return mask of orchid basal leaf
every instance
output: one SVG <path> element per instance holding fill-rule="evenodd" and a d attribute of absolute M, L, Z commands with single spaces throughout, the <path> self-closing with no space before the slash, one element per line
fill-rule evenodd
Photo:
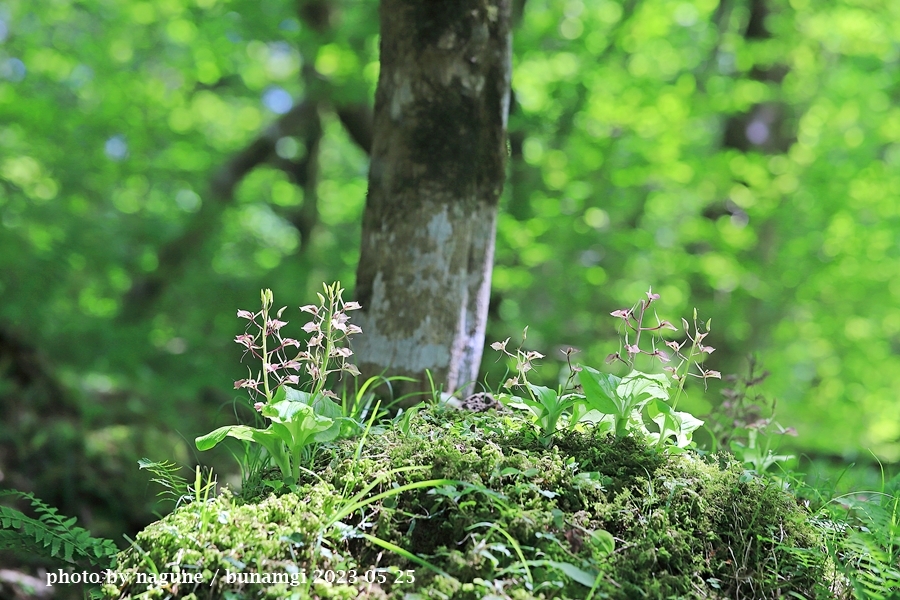
<path fill-rule="evenodd" d="M 590 408 L 605 414 L 618 415 L 624 412 L 621 402 L 616 392 L 621 379 L 614 375 L 602 373 L 584 365 L 578 375 L 578 380 L 584 390 L 585 400 Z"/>

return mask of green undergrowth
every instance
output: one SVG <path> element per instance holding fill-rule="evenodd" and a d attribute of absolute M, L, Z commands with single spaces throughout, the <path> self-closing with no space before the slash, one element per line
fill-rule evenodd
<path fill-rule="evenodd" d="M 430 407 L 416 414 L 405 427 L 374 428 L 363 442 L 349 440 L 322 445 L 312 468 L 304 472 L 294 491 L 243 499 L 226 490 L 208 501 L 183 505 L 139 534 L 132 547 L 119 555 L 117 571 L 129 577 L 131 583 L 103 588 L 107 598 L 394 598 L 398 599 L 665 598 L 833 598 L 838 578 L 824 550 L 824 535 L 793 496 L 769 480 L 750 476 L 730 458 L 702 459 L 691 453 L 666 456 L 635 437 L 617 438 L 588 429 L 559 434 L 549 449 L 534 435 L 532 426 L 516 415 L 467 413 Z M 202 583 L 163 582 L 165 573 L 194 574 Z"/>

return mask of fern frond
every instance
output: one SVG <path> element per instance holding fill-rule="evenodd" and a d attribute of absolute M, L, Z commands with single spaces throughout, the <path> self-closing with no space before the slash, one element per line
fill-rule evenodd
<path fill-rule="evenodd" d="M 110 567 L 118 550 L 112 540 L 92 537 L 88 531 L 75 525 L 77 518 L 65 518 L 59 514 L 57 509 L 46 504 L 32 494 L 14 490 L 1 490 L 0 497 L 12 497 L 28 501 L 38 518 L 33 518 L 12 507 L 0 505 L 0 549 L 31 552 L 47 558 L 63 561 L 74 564 L 83 559 L 94 566 Z"/>
<path fill-rule="evenodd" d="M 150 480 L 161 485 L 164 489 L 156 495 L 174 501 L 176 506 L 183 500 L 189 498 L 189 487 L 186 479 L 177 474 L 181 467 L 176 464 L 166 460 L 162 461 L 152 461 L 147 458 L 143 458 L 138 461 L 139 469 L 148 469 L 155 477 Z"/>

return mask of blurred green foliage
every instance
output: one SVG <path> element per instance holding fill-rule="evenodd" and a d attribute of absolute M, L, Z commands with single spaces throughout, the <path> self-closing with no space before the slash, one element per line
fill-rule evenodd
<path fill-rule="evenodd" d="M 838 453 L 863 446 L 890 460 L 900 459 L 900 406 L 896 393 L 900 324 L 898 273 L 900 118 L 896 19 L 900 8 L 889 3 L 769 1 L 762 35 L 747 31 L 759 2 L 659 2 L 528 2 L 515 42 L 517 111 L 511 119 L 511 132 L 522 132 L 522 162 L 514 174 L 507 209 L 501 218 L 494 286 L 502 321 L 493 323 L 494 336 L 506 336 L 527 324 L 538 347 L 572 343 L 597 363 L 610 351 L 611 310 L 628 307 L 649 284 L 663 295 L 666 318 L 676 323 L 695 306 L 714 323 L 710 342 L 719 349 L 710 362 L 723 373 L 739 370 L 741 357 L 754 350 L 772 373 L 767 389 L 779 398 L 779 421 L 798 428 L 801 448 Z M 725 142 L 730 118 L 755 111 L 762 117 L 739 132 L 761 143 L 730 148 Z M 695 392 L 689 411 L 703 413 L 703 402 Z M 765 108 L 783 115 L 766 125 Z"/>
<path fill-rule="evenodd" d="M 548 355 L 541 373 L 556 378 L 565 363 L 559 346 L 580 348 L 579 362 L 596 365 L 619 347 L 610 311 L 628 306 L 650 286 L 665 299 L 659 316 L 676 323 L 694 307 L 713 323 L 711 367 L 726 373 L 741 369 L 745 354 L 756 351 L 772 374 L 767 390 L 778 399 L 778 422 L 798 429 L 798 448 L 840 455 L 869 448 L 886 460 L 900 460 L 900 407 L 896 395 L 900 346 L 900 3 L 789 0 L 528 0 L 515 32 L 510 174 L 499 220 L 489 343 L 530 329 L 529 346 Z M 261 0 L 1 0 L 0 22 L 0 324 L 37 348 L 78 401 L 77 421 L 91 453 L 106 445 L 139 445 L 130 432 L 151 427 L 190 439 L 213 426 L 234 422 L 230 383 L 247 373 L 231 340 L 242 328 L 234 312 L 268 286 L 294 306 L 284 315 L 294 320 L 324 280 L 354 281 L 368 157 L 339 118 L 340 106 L 371 102 L 378 73 L 377 2 Z M 313 103 L 322 136 L 280 135 L 268 160 L 241 175 L 232 194 L 216 188 L 237 157 L 304 101 Z M 312 180 L 297 186 L 284 167 L 313 155 L 319 167 Z M 705 395 L 697 387 L 680 407 L 700 415 L 717 402 L 714 384 Z M 134 454 L 180 459 L 189 446 L 175 438 L 154 454 L 135 446 Z M 9 406 L 23 396 L 4 382 L 0 397 Z M 485 369 L 501 370 L 488 349 Z"/>

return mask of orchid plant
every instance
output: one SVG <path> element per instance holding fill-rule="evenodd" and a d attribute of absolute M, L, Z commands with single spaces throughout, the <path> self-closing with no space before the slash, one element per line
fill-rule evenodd
<path fill-rule="evenodd" d="M 491 347 L 516 361 L 516 375 L 505 382 L 504 387 L 512 392 L 516 387 L 524 388 L 525 394 L 520 396 L 510 395 L 500 397 L 509 407 L 531 411 L 540 440 L 546 447 L 550 445 L 560 419 L 572 409 L 577 399 L 576 394 L 564 392 L 571 387 L 571 379 L 556 390 L 530 383 L 527 375 L 533 368 L 533 362 L 544 357 L 541 353 L 534 351 L 526 351 L 521 348 L 527 338 L 527 326 L 523 333 L 522 343 L 513 353 L 506 348 L 510 338 L 502 342 L 494 342 Z"/>
<path fill-rule="evenodd" d="M 501 401 L 513 408 L 528 410 L 531 414 L 540 439 L 546 445 L 550 444 L 560 422 L 567 422 L 570 429 L 585 421 L 610 430 L 619 438 L 636 431 L 641 432 L 660 448 L 664 446 L 671 452 L 681 452 L 692 443 L 692 433 L 704 423 L 689 413 L 675 410 L 689 376 L 702 379 L 721 378 L 720 372 L 703 368 L 702 360 L 715 349 L 702 343 L 709 333 L 710 321 L 701 326 L 695 309 L 692 330 L 686 320 L 682 319 L 686 339 L 681 341 L 665 340 L 660 333 L 665 330 L 678 331 L 674 325 L 657 317 L 655 324 L 648 324 L 651 305 L 661 297 L 650 290 L 633 308 L 613 311 L 611 315 L 624 323 L 623 350 L 607 356 L 607 363 L 622 362 L 630 368 L 624 377 L 598 371 L 588 366 L 572 364 L 571 359 L 574 349 L 564 350 L 569 367 L 569 377 L 557 390 L 534 385 L 528 379 L 528 373 L 534 369 L 534 361 L 544 357 L 539 352 L 523 350 L 521 346 L 513 352 L 507 349 L 509 339 L 492 344 L 492 348 L 515 360 L 516 374 L 503 385 L 509 392 L 500 396 Z M 646 355 L 654 358 L 664 365 L 662 373 L 647 373 L 636 369 L 634 363 L 637 355 Z M 647 428 L 644 415 L 656 425 L 655 431 Z"/>
<path fill-rule="evenodd" d="M 299 308 L 313 317 L 301 328 L 310 335 L 305 347 L 296 339 L 283 336 L 281 331 L 289 323 L 281 320 L 285 306 L 272 315 L 274 302 L 272 290 L 266 289 L 261 292 L 261 310 L 257 312 L 239 310 L 237 316 L 247 321 L 245 332 L 235 337 L 235 342 L 245 348 L 244 357 L 250 355 L 262 364 L 256 375 L 251 368 L 247 378 L 235 381 L 234 389 L 247 389 L 254 407 L 270 424 L 264 429 L 242 425 L 223 426 L 195 440 L 199 450 L 209 450 L 228 437 L 259 443 L 265 447 L 271 459 L 280 469 L 287 484 L 298 481 L 303 453 L 312 443 L 330 441 L 338 437 L 344 419 L 337 394 L 326 388 L 329 375 L 346 373 L 354 377 L 360 374 L 358 368 L 347 360 L 354 354 L 346 344 L 351 336 L 362 331 L 359 327 L 349 323 L 347 312 L 361 308 L 357 302 L 344 302 L 342 285 L 338 282 L 324 288 L 324 293 L 318 293 L 319 305 L 306 305 Z M 290 386 L 299 384 L 304 371 L 310 381 L 310 391 L 304 391 Z"/>
<path fill-rule="evenodd" d="M 651 305 L 661 297 L 650 288 L 646 293 L 646 299 L 642 299 L 632 308 L 613 311 L 610 315 L 621 320 L 624 326 L 624 352 L 613 353 L 607 357 L 607 363 L 622 362 L 631 370 L 624 378 L 619 379 L 612 375 L 605 375 L 607 386 L 600 386 L 600 396 L 594 382 L 598 381 L 600 374 L 590 370 L 578 378 L 585 390 L 586 402 L 596 408 L 607 401 L 623 410 L 614 412 L 600 411 L 616 416 L 616 435 L 622 436 L 632 426 L 642 429 L 659 447 L 668 442 L 673 444 L 669 451 L 680 451 L 691 444 L 693 431 L 703 425 L 703 421 L 686 412 L 675 410 L 684 390 L 685 384 L 689 377 L 702 379 L 705 387 L 709 378 L 721 379 L 721 372 L 703 368 L 702 361 L 716 349 L 703 343 L 711 328 L 711 319 L 701 326 L 696 308 L 693 312 L 693 332 L 687 320 L 682 318 L 685 339 L 681 341 L 665 340 L 660 333 L 664 330 L 679 331 L 673 324 L 656 316 L 656 325 L 645 324 Z M 635 358 L 642 354 L 652 357 L 663 364 L 663 373 L 647 373 L 634 369 Z M 643 421 L 644 408 L 648 417 L 657 425 L 658 431 L 649 431 Z M 641 347 L 642 333 L 650 337 L 650 351 Z M 674 382 L 674 393 L 670 392 Z"/>

